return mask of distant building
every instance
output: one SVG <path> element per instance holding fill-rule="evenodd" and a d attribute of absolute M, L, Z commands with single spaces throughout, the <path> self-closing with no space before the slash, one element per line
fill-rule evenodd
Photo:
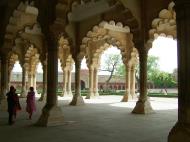
<path fill-rule="evenodd" d="M 109 83 L 110 84 L 106 84 L 106 80 L 108 79 L 109 75 L 98 75 L 98 89 L 100 90 L 104 90 L 105 88 L 113 90 L 125 90 L 125 77 L 117 76 L 113 76 Z M 22 85 L 22 73 L 20 72 L 13 72 L 11 76 L 11 80 L 10 84 L 15 86 L 18 89 L 20 89 Z M 81 90 L 84 90 L 89 88 L 89 74 L 88 70 L 83 70 L 85 69 L 81 70 Z M 36 76 L 36 86 L 37 90 L 41 90 L 43 86 L 43 73 L 37 73 Z M 63 74 L 64 73 L 60 72 L 58 74 L 58 89 L 62 90 L 63 86 Z M 71 76 L 72 84 L 71 83 L 72 90 L 74 90 L 75 80 L 75 74 L 76 73 L 72 72 L 72 78 Z M 26 80 L 27 82 L 27 79 Z"/>

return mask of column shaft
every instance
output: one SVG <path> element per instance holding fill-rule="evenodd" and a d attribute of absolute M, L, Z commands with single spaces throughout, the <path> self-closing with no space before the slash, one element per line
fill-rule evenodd
<path fill-rule="evenodd" d="M 136 104 L 135 108 L 133 109 L 132 113 L 143 114 L 152 113 L 153 111 L 153 110 L 150 103 L 148 98 L 147 95 L 147 55 L 148 57 L 146 47 L 141 47 L 143 48 L 139 49 L 139 53 L 140 65 L 140 94 L 139 99 Z"/>
<path fill-rule="evenodd" d="M 68 72 L 67 74 L 68 70 L 64 69 L 63 83 L 63 96 L 67 96 L 67 86 L 68 80 L 67 82 L 68 78 L 67 80 L 68 76 Z"/>
<path fill-rule="evenodd" d="M 131 89 L 130 87 L 130 93 L 132 97 L 132 99 L 136 98 L 135 91 L 135 79 L 136 81 L 135 76 L 135 67 L 131 67 L 131 87 L 130 85 Z"/>
<path fill-rule="evenodd" d="M 86 99 L 91 99 L 89 98 L 94 97 L 93 86 L 94 86 L 93 83 L 94 82 L 93 78 L 94 74 L 93 76 L 94 72 L 94 68 L 93 67 L 89 67 L 89 91 L 86 97 Z"/>
<path fill-rule="evenodd" d="M 22 86 L 21 97 L 26 97 L 26 70 L 23 66 L 22 68 Z"/>
<path fill-rule="evenodd" d="M 5 98 L 5 96 L 8 90 L 8 62 L 5 55 L 3 57 L 2 55 L 1 67 L 2 71 L 1 69 L 1 85 L 2 89 L 1 92 L 2 90 L 1 94 L 1 98 Z"/>
<path fill-rule="evenodd" d="M 126 84 L 124 85 L 126 85 L 125 89 L 126 89 L 125 95 L 123 97 L 122 102 L 128 102 L 128 101 L 130 97 L 130 90 L 131 86 L 130 88 L 131 82 L 130 84 L 131 76 L 131 70 L 130 66 L 127 65 L 125 66 L 126 70 Z"/>
<path fill-rule="evenodd" d="M 97 68 L 94 68 L 94 74 L 93 78 L 94 76 L 93 82 L 94 80 L 94 85 L 93 83 L 94 87 L 94 96 L 99 96 L 98 89 L 98 72 Z"/>
<path fill-rule="evenodd" d="M 68 88 L 67 92 L 69 96 L 72 95 L 71 84 L 71 77 L 72 73 L 71 75 L 71 70 L 68 70 Z"/>
<path fill-rule="evenodd" d="M 189 20 L 190 14 L 190 1 L 186 0 L 176 0 L 175 3 L 176 16 L 177 24 L 177 37 L 178 43 L 177 41 L 178 59 L 178 120 L 176 124 L 172 129 L 169 134 L 168 139 L 169 142 L 189 142 L 190 140 L 190 134 L 189 136 L 190 128 L 190 78 L 190 66 L 189 62 L 190 58 L 190 46 L 189 42 L 190 32 L 190 18 Z"/>
<path fill-rule="evenodd" d="M 80 93 L 81 89 L 81 84 L 80 75 L 81 61 L 80 59 L 76 60 L 75 61 L 75 95 L 74 93 L 73 98 L 70 104 L 71 105 L 83 105 L 84 103 L 84 101 L 81 95 L 81 91 Z"/>

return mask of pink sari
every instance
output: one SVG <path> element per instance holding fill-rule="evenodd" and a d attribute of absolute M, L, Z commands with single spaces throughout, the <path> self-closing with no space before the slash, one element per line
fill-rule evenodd
<path fill-rule="evenodd" d="M 27 97 L 26 104 L 27 102 L 26 110 L 28 113 L 32 113 L 32 112 L 36 111 L 35 100 L 35 93 L 33 92 L 28 92 Z"/>

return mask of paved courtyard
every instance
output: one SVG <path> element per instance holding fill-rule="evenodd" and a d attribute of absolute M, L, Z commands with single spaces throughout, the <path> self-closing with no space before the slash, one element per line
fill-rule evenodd
<path fill-rule="evenodd" d="M 131 101 L 126 103 L 120 102 L 122 96 L 101 96 L 99 99 L 85 100 L 86 105 L 82 106 L 70 106 L 68 105 L 71 99 L 72 98 L 59 98 L 59 106 L 61 106 L 64 115 L 64 119 L 63 123 L 59 126 L 43 127 L 36 127 L 31 124 L 34 124 L 39 117 L 42 108 L 44 104 L 43 102 L 37 102 L 38 109 L 34 116 L 32 120 L 28 120 L 27 114 L 25 111 L 25 106 L 26 104 L 25 99 L 21 99 L 22 105 L 22 111 L 19 113 L 15 124 L 11 126 L 7 125 L 7 120 L 8 114 L 4 111 L 0 111 L 0 132 L 1 142 L 45 142 L 167 142 L 167 136 L 170 130 L 174 125 L 177 120 L 177 99 L 173 98 L 150 98 L 155 113 L 146 115 L 141 115 L 131 114 L 132 108 L 134 108 L 136 101 Z"/>

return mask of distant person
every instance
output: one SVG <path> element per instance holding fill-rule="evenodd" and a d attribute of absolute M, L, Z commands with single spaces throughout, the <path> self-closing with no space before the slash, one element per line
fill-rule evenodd
<path fill-rule="evenodd" d="M 17 107 L 19 101 L 18 97 L 15 91 L 16 91 L 14 87 L 15 86 L 11 86 L 9 92 L 5 95 L 7 96 L 8 108 L 9 117 L 8 121 L 9 125 L 15 124 L 14 123 L 13 116 L 13 114 L 16 119 L 16 113 L 17 109 L 18 105 Z"/>
<path fill-rule="evenodd" d="M 27 97 L 26 104 L 27 102 L 26 110 L 29 114 L 29 119 L 32 119 L 32 115 L 35 110 L 36 112 L 35 99 L 35 94 L 34 89 L 35 88 L 31 87 L 30 86 L 29 91 L 27 95 Z"/>

